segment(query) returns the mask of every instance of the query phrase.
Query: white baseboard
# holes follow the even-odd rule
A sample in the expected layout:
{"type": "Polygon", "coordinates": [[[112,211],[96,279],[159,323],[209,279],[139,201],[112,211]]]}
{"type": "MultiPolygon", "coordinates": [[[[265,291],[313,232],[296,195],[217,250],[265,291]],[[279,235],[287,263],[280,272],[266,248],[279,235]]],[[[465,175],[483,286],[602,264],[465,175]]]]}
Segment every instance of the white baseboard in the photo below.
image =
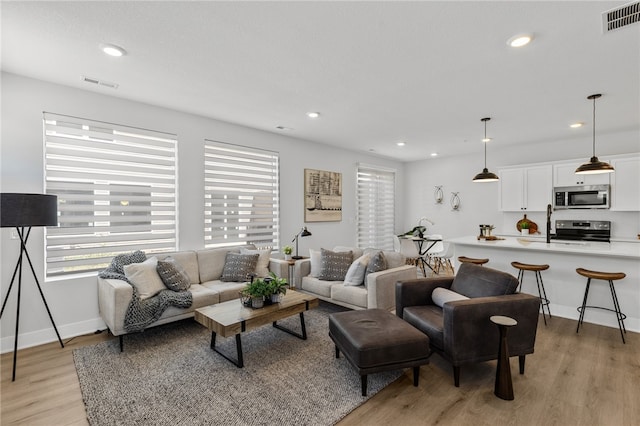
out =
{"type": "MultiPolygon", "coordinates": [[[[94,319],[80,322],[61,326],[57,326],[58,330],[62,339],[63,343],[69,339],[77,336],[92,333],[98,330],[103,330],[107,328],[104,322],[100,317],[94,319]]],[[[21,333],[18,338],[18,349],[22,349],[37,346],[48,343],[58,341],[54,328],[52,327],[46,329],[25,333],[21,333]]],[[[0,353],[12,352],[14,347],[14,335],[0,338],[0,353]]]]}

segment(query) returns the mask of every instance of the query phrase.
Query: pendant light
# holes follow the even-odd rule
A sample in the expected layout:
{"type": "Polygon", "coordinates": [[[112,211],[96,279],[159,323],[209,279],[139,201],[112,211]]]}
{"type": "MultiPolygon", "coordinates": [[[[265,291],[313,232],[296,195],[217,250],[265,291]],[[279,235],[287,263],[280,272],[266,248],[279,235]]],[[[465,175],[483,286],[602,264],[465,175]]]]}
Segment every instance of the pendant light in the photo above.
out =
{"type": "Polygon", "coordinates": [[[593,155],[589,162],[583,164],[575,170],[575,174],[592,174],[609,173],[614,172],[614,168],[610,164],[606,162],[602,162],[596,157],[595,148],[596,143],[595,138],[595,104],[596,100],[602,96],[601,94],[595,94],[588,96],[588,100],[593,100],[593,155]]]}
{"type": "Polygon", "coordinates": [[[487,123],[491,118],[486,117],[480,120],[484,122],[484,136],[483,140],[484,146],[484,168],[482,172],[478,174],[473,178],[473,182],[491,182],[498,181],[499,177],[495,174],[491,172],[489,172],[486,166],[486,145],[490,139],[487,138],[487,134],[486,129],[487,123]]]}

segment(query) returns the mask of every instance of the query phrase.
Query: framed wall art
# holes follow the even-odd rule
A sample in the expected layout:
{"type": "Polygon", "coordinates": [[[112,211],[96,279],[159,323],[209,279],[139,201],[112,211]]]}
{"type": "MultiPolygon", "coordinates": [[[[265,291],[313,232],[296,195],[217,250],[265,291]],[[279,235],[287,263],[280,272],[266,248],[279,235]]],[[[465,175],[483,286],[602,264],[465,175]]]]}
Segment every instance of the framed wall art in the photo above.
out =
{"type": "Polygon", "coordinates": [[[329,222],[342,220],[342,173],[310,169],[304,169],[304,222],[329,222]]]}

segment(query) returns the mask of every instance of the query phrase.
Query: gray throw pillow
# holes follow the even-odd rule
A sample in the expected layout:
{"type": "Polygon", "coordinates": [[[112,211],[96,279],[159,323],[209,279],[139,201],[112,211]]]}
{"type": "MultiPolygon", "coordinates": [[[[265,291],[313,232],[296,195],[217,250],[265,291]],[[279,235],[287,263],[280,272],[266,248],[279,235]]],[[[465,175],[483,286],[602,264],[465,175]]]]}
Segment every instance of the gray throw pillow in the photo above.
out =
{"type": "Polygon", "coordinates": [[[184,268],[172,257],[168,257],[163,260],[159,260],[157,266],[157,271],[166,287],[174,291],[186,291],[191,285],[189,277],[184,268]]]}
{"type": "Polygon", "coordinates": [[[351,251],[345,252],[335,252],[321,248],[321,270],[318,277],[320,280],[335,281],[342,281],[344,280],[348,270],[353,261],[353,255],[351,251]]]}
{"type": "Polygon", "coordinates": [[[238,254],[229,252],[226,255],[224,266],[220,280],[227,282],[240,282],[247,281],[248,274],[254,273],[259,258],[259,254],[238,254]]]}
{"type": "Polygon", "coordinates": [[[367,284],[367,276],[371,273],[382,271],[387,269],[387,262],[386,258],[382,252],[383,251],[378,251],[371,257],[366,269],[365,273],[365,277],[364,282],[366,288],[367,284]]]}

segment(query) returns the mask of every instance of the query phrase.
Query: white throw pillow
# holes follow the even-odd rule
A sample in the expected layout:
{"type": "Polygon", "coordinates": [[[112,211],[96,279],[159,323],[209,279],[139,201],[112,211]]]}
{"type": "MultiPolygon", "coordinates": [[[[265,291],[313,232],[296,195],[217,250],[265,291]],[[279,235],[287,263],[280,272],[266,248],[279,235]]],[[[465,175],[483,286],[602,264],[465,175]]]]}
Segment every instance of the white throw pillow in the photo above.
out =
{"type": "Polygon", "coordinates": [[[470,298],[442,287],[438,287],[433,290],[432,295],[432,300],[436,306],[442,307],[445,303],[455,301],[462,300],[466,300],[470,298]]]}
{"type": "Polygon", "coordinates": [[[250,249],[241,249],[241,254],[259,254],[258,261],[255,270],[256,276],[263,278],[269,276],[269,265],[270,261],[271,249],[264,249],[262,250],[258,249],[254,250],[250,249]]]}
{"type": "Polygon", "coordinates": [[[370,259],[370,255],[363,255],[354,261],[349,268],[345,277],[344,282],[344,286],[358,286],[363,285],[365,276],[366,269],[370,259]]]}
{"type": "Polygon", "coordinates": [[[319,250],[310,249],[310,276],[317,278],[320,274],[322,265],[321,260],[321,251],[319,250]]]}
{"type": "Polygon", "coordinates": [[[157,267],[158,260],[154,255],[141,263],[137,263],[126,265],[123,268],[126,277],[137,290],[139,297],[143,300],[152,297],[162,290],[167,289],[156,269],[157,267]]]}

